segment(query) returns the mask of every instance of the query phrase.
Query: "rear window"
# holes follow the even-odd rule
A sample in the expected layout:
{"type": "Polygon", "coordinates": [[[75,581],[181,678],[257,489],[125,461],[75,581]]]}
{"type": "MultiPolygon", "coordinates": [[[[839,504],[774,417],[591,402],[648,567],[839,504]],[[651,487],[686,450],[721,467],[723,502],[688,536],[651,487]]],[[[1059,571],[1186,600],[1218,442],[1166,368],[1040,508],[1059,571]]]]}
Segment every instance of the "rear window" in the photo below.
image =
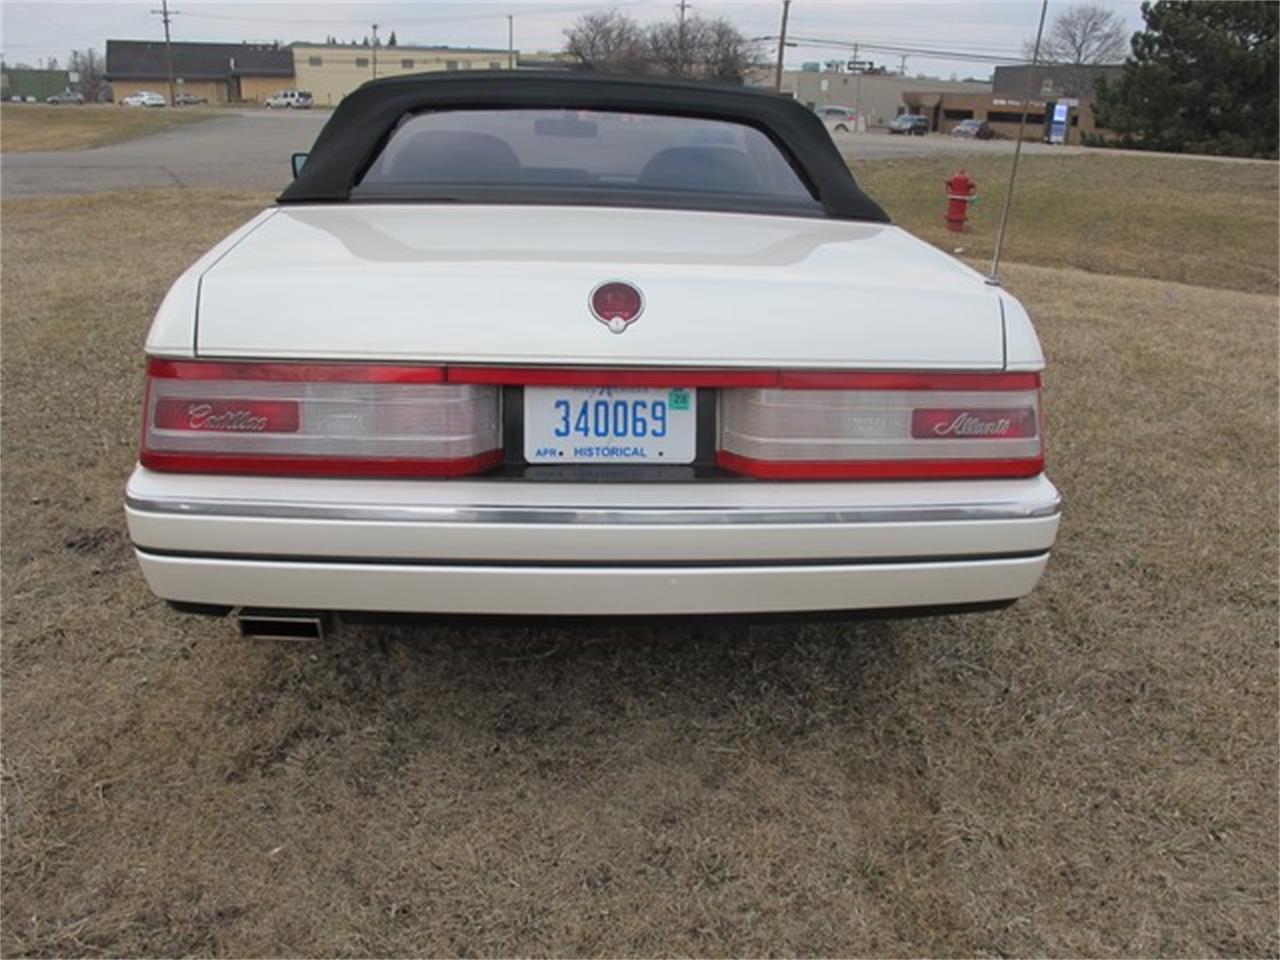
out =
{"type": "Polygon", "coordinates": [[[698,198],[720,200],[713,206],[743,206],[769,204],[817,206],[814,195],[780,148],[767,135],[747,124],[695,117],[582,110],[498,109],[420,112],[407,116],[395,129],[352,195],[452,196],[517,195],[522,199],[571,197],[572,201],[657,196],[687,200],[696,207],[698,198]]]}

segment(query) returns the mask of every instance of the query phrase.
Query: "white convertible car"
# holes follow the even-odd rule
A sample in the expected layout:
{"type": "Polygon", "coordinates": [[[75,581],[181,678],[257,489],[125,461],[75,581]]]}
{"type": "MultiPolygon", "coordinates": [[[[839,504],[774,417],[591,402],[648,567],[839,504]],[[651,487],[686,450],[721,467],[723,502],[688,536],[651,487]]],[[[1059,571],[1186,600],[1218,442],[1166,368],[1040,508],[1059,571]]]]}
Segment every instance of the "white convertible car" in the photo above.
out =
{"type": "Polygon", "coordinates": [[[387,614],[602,616],[931,611],[992,608],[1028,594],[1044,571],[1059,520],[1059,494],[1043,473],[1042,350],[1019,301],[969,268],[895,226],[855,184],[819,119],[799,104],[761,92],[691,83],[504,72],[395,77],[366,84],[339,106],[280,200],[218,244],[176,280],[148,335],[142,452],[126,493],[129,530],[150,589],[186,611],[238,615],[243,633],[312,636],[328,618],[387,614]]]}

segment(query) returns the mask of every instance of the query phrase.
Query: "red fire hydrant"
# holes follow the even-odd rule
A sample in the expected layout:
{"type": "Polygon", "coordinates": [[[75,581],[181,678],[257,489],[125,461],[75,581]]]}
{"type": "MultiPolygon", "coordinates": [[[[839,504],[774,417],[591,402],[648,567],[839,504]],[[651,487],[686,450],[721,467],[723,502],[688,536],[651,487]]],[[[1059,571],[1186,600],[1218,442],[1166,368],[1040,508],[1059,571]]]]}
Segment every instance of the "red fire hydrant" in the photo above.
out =
{"type": "Polygon", "coordinates": [[[963,233],[969,204],[977,199],[975,195],[976,183],[961,169],[945,182],[948,201],[947,212],[945,218],[948,231],[963,233]]]}

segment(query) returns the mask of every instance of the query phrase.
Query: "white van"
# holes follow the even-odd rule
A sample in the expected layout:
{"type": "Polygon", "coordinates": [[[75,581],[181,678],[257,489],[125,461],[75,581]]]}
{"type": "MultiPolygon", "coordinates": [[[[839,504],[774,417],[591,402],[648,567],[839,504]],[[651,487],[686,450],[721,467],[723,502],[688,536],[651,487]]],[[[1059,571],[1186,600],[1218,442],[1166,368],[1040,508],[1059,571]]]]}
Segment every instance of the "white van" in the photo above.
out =
{"type": "Polygon", "coordinates": [[[269,97],[264,101],[264,105],[268,108],[282,107],[292,109],[310,109],[314,102],[312,95],[309,91],[297,90],[283,90],[269,97]]]}

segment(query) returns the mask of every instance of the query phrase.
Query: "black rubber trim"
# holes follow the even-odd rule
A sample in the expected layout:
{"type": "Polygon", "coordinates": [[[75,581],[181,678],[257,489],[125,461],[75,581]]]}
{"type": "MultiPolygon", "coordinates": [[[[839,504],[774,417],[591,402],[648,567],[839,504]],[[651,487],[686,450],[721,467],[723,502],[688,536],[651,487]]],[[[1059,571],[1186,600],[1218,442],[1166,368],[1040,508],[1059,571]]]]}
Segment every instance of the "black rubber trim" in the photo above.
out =
{"type": "MultiPolygon", "coordinates": [[[[447,614],[347,611],[278,610],[273,612],[299,615],[332,613],[339,624],[378,626],[452,625],[468,627],[487,626],[512,627],[524,625],[553,626],[557,628],[628,627],[651,625],[690,626],[710,624],[755,625],[876,620],[892,620],[976,614],[1005,610],[1017,603],[1016,598],[973,603],[861,609],[709,614],[581,615],[547,615],[447,614]]],[[[235,608],[230,605],[187,604],[177,601],[165,601],[176,611],[193,615],[225,617],[235,608]]]]}
{"type": "Polygon", "coordinates": [[[629,626],[648,624],[679,625],[714,624],[738,624],[753,625],[832,621],[913,619],[923,617],[960,615],[1004,610],[1016,603],[1016,599],[962,604],[859,609],[715,614],[657,614],[614,616],[602,615],[503,615],[411,614],[356,612],[340,612],[336,615],[341,623],[373,625],[428,623],[451,623],[468,626],[489,625],[515,625],[531,623],[567,627],[629,626]]]}
{"type": "Polygon", "coordinates": [[[235,608],[231,605],[212,604],[173,600],[166,600],[165,603],[175,612],[187,615],[214,617],[226,616],[235,608]]]}
{"type": "Polygon", "coordinates": [[[906,566],[930,563],[960,563],[1014,560],[1047,557],[1050,551],[1042,550],[970,555],[941,555],[879,558],[761,559],[727,561],[683,560],[643,561],[623,563],[590,560],[570,561],[492,559],[388,558],[299,555],[227,553],[212,551],[193,552],[153,548],[134,543],[135,550],[148,556],[204,560],[322,565],[393,566],[423,566],[460,568],[491,567],[515,569],[566,569],[601,568],[619,571],[668,568],[733,570],[749,568],[778,567],[815,569],[838,566],[906,566]]]}

